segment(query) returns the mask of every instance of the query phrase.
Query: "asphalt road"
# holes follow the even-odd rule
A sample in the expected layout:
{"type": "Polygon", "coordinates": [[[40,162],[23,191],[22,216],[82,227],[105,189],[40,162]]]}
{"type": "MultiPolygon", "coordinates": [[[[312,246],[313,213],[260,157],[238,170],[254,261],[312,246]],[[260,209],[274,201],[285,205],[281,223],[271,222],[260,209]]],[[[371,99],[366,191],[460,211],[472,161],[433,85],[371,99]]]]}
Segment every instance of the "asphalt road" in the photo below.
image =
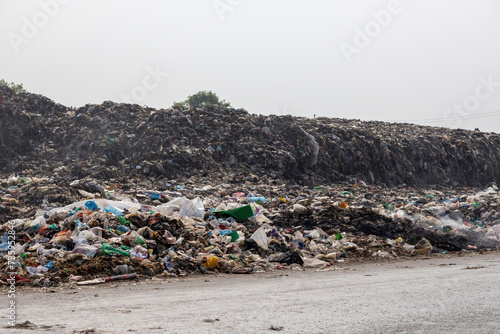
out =
{"type": "MultiPolygon", "coordinates": [[[[89,288],[47,292],[23,291],[17,295],[17,323],[30,322],[25,328],[7,328],[7,310],[0,314],[1,333],[269,333],[273,332],[290,333],[500,333],[500,253],[491,253],[485,255],[424,259],[413,261],[358,265],[325,272],[282,271],[250,275],[195,278],[168,282],[155,281],[151,284],[123,283],[109,283],[89,288]]],[[[2,304],[7,305],[6,296],[2,304]]]]}

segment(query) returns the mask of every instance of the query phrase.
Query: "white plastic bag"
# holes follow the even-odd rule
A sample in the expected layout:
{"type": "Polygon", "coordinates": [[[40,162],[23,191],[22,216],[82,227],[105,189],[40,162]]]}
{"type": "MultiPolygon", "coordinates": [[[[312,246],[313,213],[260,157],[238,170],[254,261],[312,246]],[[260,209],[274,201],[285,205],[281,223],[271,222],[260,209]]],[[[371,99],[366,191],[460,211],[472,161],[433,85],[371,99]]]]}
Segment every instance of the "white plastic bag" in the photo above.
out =
{"type": "Polygon", "coordinates": [[[98,250],[98,248],[94,246],[86,244],[82,244],[75,246],[75,248],[73,249],[73,253],[80,253],[85,255],[89,258],[93,258],[96,254],[98,250]]]}
{"type": "Polygon", "coordinates": [[[168,203],[166,204],[164,204],[157,207],[157,211],[161,213],[163,215],[169,217],[167,216],[172,216],[174,212],[174,207],[168,205],[168,203]]]}
{"type": "Polygon", "coordinates": [[[268,248],[268,241],[266,233],[264,227],[259,227],[261,228],[257,229],[251,237],[262,249],[267,250],[268,248]]]}
{"type": "Polygon", "coordinates": [[[185,217],[198,218],[203,219],[205,214],[205,212],[202,200],[199,197],[195,199],[187,202],[183,205],[179,212],[180,215],[185,217]]]}
{"type": "Polygon", "coordinates": [[[36,218],[30,223],[30,227],[36,229],[34,230],[38,231],[42,228],[47,226],[45,218],[42,216],[40,216],[36,218]]]}
{"type": "Polygon", "coordinates": [[[180,198],[176,198],[161,206],[166,206],[173,207],[175,211],[179,211],[189,200],[184,197],[178,197],[180,198]]]}

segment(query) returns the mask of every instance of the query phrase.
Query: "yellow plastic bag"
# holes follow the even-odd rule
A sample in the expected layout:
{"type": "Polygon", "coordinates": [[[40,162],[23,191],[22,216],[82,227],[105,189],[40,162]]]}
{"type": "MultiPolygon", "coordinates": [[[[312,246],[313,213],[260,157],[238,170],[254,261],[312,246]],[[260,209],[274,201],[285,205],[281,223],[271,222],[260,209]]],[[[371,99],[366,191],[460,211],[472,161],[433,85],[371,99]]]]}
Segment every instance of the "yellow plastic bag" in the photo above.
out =
{"type": "Polygon", "coordinates": [[[203,262],[203,266],[207,268],[208,269],[218,268],[219,266],[219,262],[217,257],[213,256],[214,257],[210,257],[204,264],[203,262]]]}

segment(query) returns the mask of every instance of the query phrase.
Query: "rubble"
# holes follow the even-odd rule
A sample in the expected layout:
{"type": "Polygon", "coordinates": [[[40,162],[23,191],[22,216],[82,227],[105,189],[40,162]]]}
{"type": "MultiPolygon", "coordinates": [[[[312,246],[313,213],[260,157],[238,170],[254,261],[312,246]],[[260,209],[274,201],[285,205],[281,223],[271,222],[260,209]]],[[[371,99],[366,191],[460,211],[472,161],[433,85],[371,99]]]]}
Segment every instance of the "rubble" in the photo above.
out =
{"type": "Polygon", "coordinates": [[[322,271],[343,262],[388,260],[413,256],[498,249],[500,242],[500,195],[496,183],[499,179],[499,135],[409,125],[322,118],[310,119],[287,116],[252,115],[243,110],[212,107],[162,110],[109,102],[77,108],[67,108],[39,95],[15,93],[0,86],[0,146],[5,153],[0,158],[0,255],[0,279],[4,285],[8,277],[15,277],[19,283],[51,288],[67,282],[89,283],[148,276],[182,277],[187,275],[221,273],[248,274],[284,269],[311,268],[322,271]]]}

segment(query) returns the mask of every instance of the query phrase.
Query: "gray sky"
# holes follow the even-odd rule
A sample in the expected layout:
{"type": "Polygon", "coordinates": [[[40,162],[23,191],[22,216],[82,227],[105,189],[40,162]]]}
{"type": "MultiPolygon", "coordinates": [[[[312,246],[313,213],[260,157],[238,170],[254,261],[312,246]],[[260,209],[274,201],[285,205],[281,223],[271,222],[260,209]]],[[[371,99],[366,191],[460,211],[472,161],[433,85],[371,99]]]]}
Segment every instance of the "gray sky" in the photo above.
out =
{"type": "Polygon", "coordinates": [[[357,118],[364,120],[425,120],[414,123],[500,132],[500,1],[496,0],[364,0],[141,0],[0,0],[0,78],[22,84],[29,91],[39,93],[68,106],[81,106],[87,103],[100,103],[106,100],[133,102],[163,109],[200,90],[212,90],[235,107],[242,107],[252,113],[357,118]]]}

